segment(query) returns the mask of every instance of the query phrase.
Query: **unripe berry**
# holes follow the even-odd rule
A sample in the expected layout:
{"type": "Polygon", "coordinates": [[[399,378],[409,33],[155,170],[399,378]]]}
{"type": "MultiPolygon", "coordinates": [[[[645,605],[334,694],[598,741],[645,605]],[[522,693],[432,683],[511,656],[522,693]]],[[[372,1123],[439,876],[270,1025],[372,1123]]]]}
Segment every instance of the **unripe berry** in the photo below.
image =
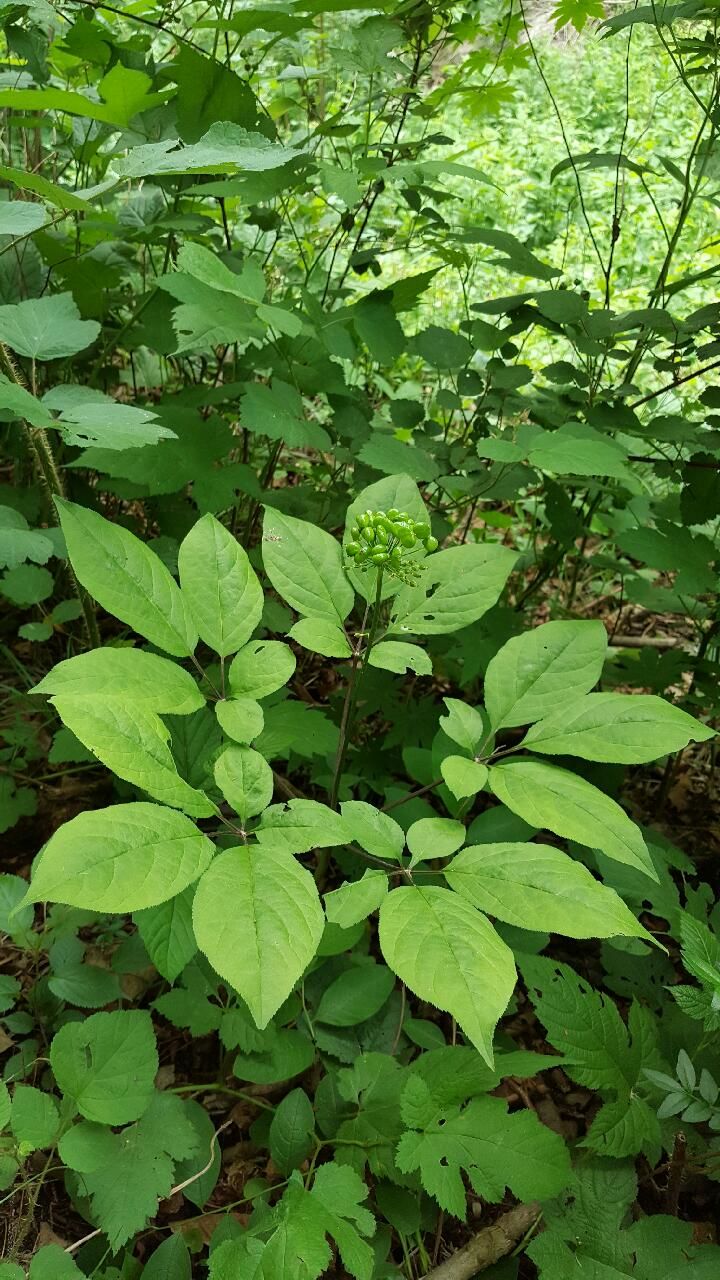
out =
{"type": "Polygon", "coordinates": [[[377,548],[371,552],[371,560],[377,565],[383,565],[387,563],[389,559],[387,551],[377,548]]]}
{"type": "Polygon", "coordinates": [[[425,522],[418,522],[414,524],[414,532],[419,539],[423,541],[429,537],[431,532],[429,524],[425,522]]]}
{"type": "Polygon", "coordinates": [[[438,545],[438,540],[434,536],[430,536],[425,539],[423,544],[425,549],[428,553],[436,551],[439,544],[438,545]]]}
{"type": "Polygon", "coordinates": [[[352,557],[355,557],[360,554],[362,549],[358,542],[352,541],[347,544],[346,549],[347,554],[352,557]]]}

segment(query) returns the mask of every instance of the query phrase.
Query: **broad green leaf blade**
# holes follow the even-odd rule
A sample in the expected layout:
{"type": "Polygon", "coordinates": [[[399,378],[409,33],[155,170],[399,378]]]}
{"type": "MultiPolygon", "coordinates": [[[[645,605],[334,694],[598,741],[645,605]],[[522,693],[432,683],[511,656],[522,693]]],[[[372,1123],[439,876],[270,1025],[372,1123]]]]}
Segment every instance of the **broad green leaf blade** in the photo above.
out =
{"type": "Polygon", "coordinates": [[[262,733],[264,725],[264,712],[259,703],[252,699],[240,698],[218,701],[215,706],[217,719],[224,732],[232,741],[246,745],[250,743],[262,733]]]}
{"type": "Polygon", "coordinates": [[[657,874],[640,831],[617,803],[583,778],[569,771],[534,760],[507,761],[489,770],[489,786],[499,800],[527,822],[539,829],[543,828],[592,848],[600,848],[608,857],[639,869],[657,881],[657,874]]]}
{"type": "Polygon", "coordinates": [[[198,951],[192,925],[192,904],[194,896],[194,886],[190,885],[167,901],[135,912],[133,918],[149,956],[158,971],[168,982],[173,983],[198,951]]]}
{"type": "Polygon", "coordinates": [[[21,356],[39,360],[51,360],[73,355],[90,345],[100,333],[100,325],[94,320],[83,320],[70,292],[51,294],[0,307],[0,340],[21,356]]]}
{"type": "Polygon", "coordinates": [[[285,1095],[274,1113],[269,1132],[270,1153],[274,1164],[285,1176],[295,1168],[299,1167],[312,1150],[314,1143],[315,1118],[311,1102],[304,1090],[297,1088],[285,1095]]]}
{"type": "Polygon", "coordinates": [[[258,172],[283,166],[303,153],[270,140],[260,133],[251,132],[232,122],[216,121],[197,143],[182,145],[179,139],[166,138],[159,142],[143,144],[132,148],[126,158],[116,162],[115,169],[120,178],[145,177],[157,174],[225,173],[254,171],[258,172]]]}
{"type": "Polygon", "coordinates": [[[405,844],[405,836],[403,830],[395,820],[372,805],[363,801],[347,801],[340,804],[341,811],[350,839],[355,840],[367,852],[379,857],[396,861],[400,860],[405,844]]]}
{"type": "Polygon", "coordinates": [[[236,540],[213,515],[208,513],[199,520],[186,536],[179,549],[178,564],[181,587],[199,634],[206,644],[223,657],[235,653],[248,641],[260,619],[263,606],[262,589],[246,553],[236,540]]]}
{"type": "Polygon", "coordinates": [[[163,722],[155,713],[134,705],[125,708],[117,701],[102,706],[61,696],[52,700],[63,722],[95,756],[118,776],[147,792],[161,802],[183,810],[196,817],[207,817],[215,812],[215,806],[204,793],[192,787],[179,776],[168,742],[170,734],[163,722]]]}
{"type": "Polygon", "coordinates": [[[447,857],[454,853],[464,843],[466,831],[463,823],[452,819],[435,817],[437,818],[422,818],[413,823],[408,830],[406,838],[408,848],[411,853],[410,867],[414,868],[420,861],[447,857]]]}
{"type": "Polygon", "coordinates": [[[471,755],[490,737],[487,717],[482,711],[458,699],[444,696],[443,701],[447,709],[447,714],[440,716],[440,725],[445,735],[471,755]]]}
{"type": "Polygon", "coordinates": [[[460,1172],[464,1168],[475,1192],[491,1203],[502,1199],[507,1185],[523,1201],[551,1198],[572,1180],[569,1154],[562,1137],[548,1128],[529,1109],[509,1114],[504,1100],[491,1097],[474,1098],[465,1108],[445,1106],[437,1109],[427,1123],[403,1134],[397,1149],[398,1166],[405,1174],[418,1169],[423,1187],[447,1211],[464,1220],[467,1212],[467,1194],[460,1172]]]}
{"type": "Polygon", "coordinates": [[[59,1126],[60,1119],[57,1105],[53,1097],[37,1088],[17,1083],[13,1090],[11,1121],[11,1128],[16,1141],[25,1147],[27,1153],[53,1145],[59,1126]]]}
{"type": "Polygon", "coordinates": [[[425,888],[405,887],[394,890],[385,899],[380,910],[380,945],[387,964],[418,997],[451,1014],[459,1024],[466,1036],[491,1066],[493,1061],[493,1035],[497,1022],[504,1012],[514,989],[516,977],[512,953],[482,914],[452,892],[439,887],[429,886],[425,888]]]}
{"type": "Polygon", "coordinates": [[[420,646],[403,642],[388,640],[373,645],[368,661],[370,666],[402,674],[409,670],[420,676],[432,675],[433,670],[431,658],[420,646]]]}
{"type": "Polygon", "coordinates": [[[201,880],[195,895],[193,919],[197,942],[217,971],[244,999],[258,1027],[264,1028],[294,987],[316,953],[324,929],[324,917],[313,878],[287,851],[268,846],[230,849],[218,856],[201,880]]]}
{"type": "Polygon", "coordinates": [[[347,881],[337,889],[325,895],[325,908],[328,921],[342,929],[347,929],[364,920],[381,905],[388,891],[388,875],[380,869],[369,868],[359,881],[347,881]]]}
{"type": "Polygon", "coordinates": [[[206,704],[192,676],[177,664],[157,655],[133,648],[113,648],[107,647],[89,651],[58,663],[30,692],[72,699],[74,703],[87,702],[106,706],[111,700],[140,707],[149,712],[158,712],[187,715],[206,704]]]}
{"type": "Polygon", "coordinates": [[[100,1124],[121,1125],[136,1120],[149,1106],[155,1093],[154,1082],[158,1067],[158,1056],[150,1014],[143,1010],[123,1010],[92,1015],[83,1022],[68,1023],[57,1032],[50,1047],[50,1062],[56,1081],[62,1093],[73,1100],[81,1115],[100,1124]]]}
{"type": "Polygon", "coordinates": [[[303,853],[315,848],[328,847],[345,844],[349,838],[347,827],[342,816],[322,803],[304,798],[294,798],[283,804],[274,805],[264,812],[261,824],[256,833],[258,840],[264,844],[286,849],[293,853],[303,853]]]}
{"type": "Polygon", "coordinates": [[[529,724],[554,711],[562,704],[589,692],[600,678],[607,650],[607,632],[600,621],[556,622],[547,623],[508,641],[489,662],[485,678],[485,702],[494,729],[529,724]]]}
{"type": "Polygon", "coordinates": [[[638,694],[629,695],[609,692],[590,694],[564,705],[562,709],[533,725],[524,738],[522,745],[542,754],[574,755],[588,760],[634,764],[645,763],[684,748],[691,741],[702,742],[716,736],[713,730],[679,708],[657,696],[638,694]]]}
{"type": "Polygon", "coordinates": [[[182,1235],[178,1233],[171,1236],[162,1242],[153,1253],[143,1268],[143,1274],[144,1280],[191,1280],[192,1274],[192,1266],[190,1253],[182,1235]]]}
{"type": "Polygon", "coordinates": [[[306,649],[328,657],[344,658],[351,656],[352,650],[344,631],[340,626],[323,618],[307,617],[297,621],[287,634],[306,649]]]}
{"type": "Polygon", "coordinates": [[[379,965],[371,960],[365,960],[341,973],[324,991],[315,1015],[317,1020],[330,1026],[345,1027],[358,1025],[377,1014],[389,997],[395,985],[395,975],[384,965],[379,965]]]}
{"type": "Polygon", "coordinates": [[[243,822],[263,812],[272,801],[274,785],[272,770],[263,756],[254,749],[244,746],[230,746],[221,753],[214,766],[215,780],[224,797],[243,822]]]}
{"type": "Polygon", "coordinates": [[[57,901],[71,906],[102,912],[130,912],[157,905],[181,892],[208,868],[214,851],[211,841],[182,813],[149,803],[129,803],[81,813],[56,831],[37,860],[26,902],[57,901]]]}
{"type": "Polygon", "coordinates": [[[311,523],[288,516],[270,508],[266,508],[263,524],[263,563],[272,585],[285,600],[301,614],[340,625],[351,611],[354,601],[354,592],[342,565],[342,552],[340,546],[332,536],[311,523]]]}
{"type": "Polygon", "coordinates": [[[72,566],[80,582],[101,606],[163,650],[176,656],[191,656],[197,644],[197,632],[180,589],[159,557],[126,529],[105,519],[96,512],[56,497],[56,503],[72,566]]]}
{"type": "Polygon", "coordinates": [[[228,671],[230,690],[233,696],[261,699],[274,692],[288,682],[295,670],[296,658],[289,646],[280,641],[251,641],[243,647],[233,660],[228,671]]]}
{"type": "Polygon", "coordinates": [[[395,636],[410,634],[440,634],[458,630],[476,621],[496,603],[517,558],[517,554],[498,544],[487,543],[452,547],[427,557],[419,584],[414,587],[403,587],[396,598],[389,635],[395,636]]]}
{"type": "Polygon", "coordinates": [[[586,867],[558,849],[547,845],[531,843],[507,843],[472,846],[462,850],[443,873],[450,887],[482,911],[520,928],[544,932],[554,932],[577,938],[628,936],[651,937],[614,890],[597,881],[586,867]]]}
{"type": "Polygon", "coordinates": [[[446,757],[441,761],[440,770],[443,780],[455,798],[460,800],[476,794],[486,785],[488,777],[487,765],[456,755],[446,757]]]}

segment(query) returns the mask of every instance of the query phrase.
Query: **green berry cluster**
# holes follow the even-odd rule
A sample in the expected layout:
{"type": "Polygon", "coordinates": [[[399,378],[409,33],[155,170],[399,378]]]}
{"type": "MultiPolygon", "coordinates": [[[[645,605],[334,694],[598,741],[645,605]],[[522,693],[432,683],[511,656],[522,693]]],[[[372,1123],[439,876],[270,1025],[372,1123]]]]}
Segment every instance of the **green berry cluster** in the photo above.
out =
{"type": "Polygon", "coordinates": [[[350,540],[346,546],[346,552],[357,568],[363,571],[372,568],[381,569],[411,585],[418,581],[421,571],[421,562],[411,557],[422,545],[427,553],[437,549],[438,541],[431,535],[429,523],[422,521],[414,521],[408,513],[392,508],[386,512],[369,510],[358,515],[350,533],[350,540]]]}

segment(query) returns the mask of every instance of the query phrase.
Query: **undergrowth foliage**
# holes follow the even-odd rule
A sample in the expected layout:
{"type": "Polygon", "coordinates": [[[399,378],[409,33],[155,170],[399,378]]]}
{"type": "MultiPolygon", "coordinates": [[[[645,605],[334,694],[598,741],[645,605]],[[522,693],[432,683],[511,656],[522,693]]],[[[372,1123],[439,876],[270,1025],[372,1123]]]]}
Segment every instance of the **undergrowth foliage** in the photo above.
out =
{"type": "Polygon", "coordinates": [[[698,2],[679,12],[562,0],[549,24],[584,34],[562,53],[521,6],[324,0],[131,6],[34,1],[0,6],[5,43],[0,99],[6,125],[0,208],[0,581],[5,712],[0,723],[0,825],[11,852],[0,879],[4,971],[0,979],[0,1192],[6,1219],[0,1280],[286,1280],[497,1277],[668,1280],[718,1275],[720,1248],[703,1234],[720,1168],[720,926],[710,805],[718,705],[720,466],[716,386],[720,317],[706,228],[716,209],[718,70],[715,11],[698,2]],[[503,166],[484,164],[474,139],[505,129],[529,95],[560,145],[511,228],[499,224],[503,166]],[[548,72],[580,45],[625,87],[610,122],[596,121],[591,146],[576,150],[548,72]],[[684,153],[648,157],[641,148],[654,123],[634,110],[631,86],[656,60],[689,121],[684,153]],[[695,787],[696,820],[675,841],[667,804],[686,769],[695,787]],[[642,219],[642,264],[631,241],[634,215],[642,219]]]}

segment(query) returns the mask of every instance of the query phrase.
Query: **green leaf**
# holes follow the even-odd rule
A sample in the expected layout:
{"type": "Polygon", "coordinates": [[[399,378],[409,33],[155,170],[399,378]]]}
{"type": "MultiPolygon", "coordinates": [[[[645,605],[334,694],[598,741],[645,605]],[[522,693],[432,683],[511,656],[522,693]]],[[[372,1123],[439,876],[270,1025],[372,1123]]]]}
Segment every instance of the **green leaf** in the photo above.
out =
{"type": "Polygon", "coordinates": [[[426,451],[419,447],[405,443],[386,431],[375,431],[367,442],[362,445],[358,455],[359,459],[369,467],[390,476],[400,471],[416,480],[428,481],[434,479],[439,473],[438,463],[426,451]]]}
{"type": "Polygon", "coordinates": [[[236,1057],[233,1068],[234,1075],[242,1081],[263,1084],[279,1083],[291,1079],[307,1070],[314,1063],[315,1051],[312,1042],[299,1032],[283,1029],[271,1034],[270,1043],[263,1053],[240,1054],[236,1057]]]}
{"type": "Polygon", "coordinates": [[[139,802],[82,812],[58,829],[45,847],[36,865],[26,902],[59,901],[71,906],[98,911],[127,912],[154,906],[182,891],[205,871],[213,855],[213,844],[185,815],[158,805],[139,802]]]}
{"type": "MultiPolygon", "coordinates": [[[[191,1257],[187,1246],[181,1234],[177,1233],[164,1240],[152,1254],[143,1268],[143,1280],[191,1280],[192,1270],[191,1257]]],[[[178,1177],[183,1181],[183,1172],[178,1168],[178,1177]]],[[[186,1193],[192,1191],[192,1186],[185,1189],[186,1193]]]]}
{"type": "Polygon", "coordinates": [[[416,645],[390,640],[373,645],[368,660],[370,666],[402,674],[409,670],[420,676],[432,675],[433,670],[431,658],[423,649],[416,645]]]}
{"type": "Polygon", "coordinates": [[[293,853],[303,853],[313,849],[345,844],[348,839],[348,830],[343,817],[325,805],[309,799],[295,798],[284,804],[277,804],[265,810],[256,835],[263,845],[271,845],[276,849],[284,848],[293,853]]]}
{"type": "Polygon", "coordinates": [[[315,954],[323,932],[324,918],[314,881],[309,872],[301,868],[289,852],[269,846],[231,849],[218,856],[200,881],[192,911],[197,942],[217,971],[244,999],[257,1025],[263,1029],[289,994],[315,954]]]}
{"type": "Polygon", "coordinates": [[[61,1137],[58,1146],[59,1155],[68,1168],[80,1173],[92,1172],[111,1159],[114,1152],[113,1133],[107,1126],[84,1120],[80,1120],[61,1137]]]}
{"type": "Polygon", "coordinates": [[[313,1147],[315,1120],[312,1104],[304,1090],[297,1088],[286,1094],[275,1111],[269,1130],[269,1144],[272,1160],[281,1173],[286,1175],[300,1166],[313,1147]]]}
{"type": "Polygon", "coordinates": [[[7,571],[0,580],[0,594],[15,604],[22,607],[40,603],[52,595],[54,588],[54,580],[52,575],[47,569],[34,565],[24,564],[7,571]]]}
{"type": "Polygon", "coordinates": [[[452,1015],[468,1038],[487,1062],[493,1064],[493,1030],[506,1008],[514,989],[516,975],[511,951],[500,939],[484,916],[450,891],[433,886],[397,888],[384,899],[380,912],[380,944],[386,962],[415,995],[452,1015]]]}
{"type": "Polygon", "coordinates": [[[345,658],[351,656],[352,650],[344,631],[340,626],[323,618],[308,617],[298,620],[287,634],[305,648],[327,657],[345,658]]]}
{"type": "Polygon", "coordinates": [[[383,870],[368,868],[359,881],[347,881],[337,889],[325,895],[325,910],[328,921],[342,929],[347,929],[364,920],[374,911],[379,908],[388,891],[387,874],[383,870]]]}
{"type": "Polygon", "coordinates": [[[418,1170],[423,1187],[447,1211],[464,1221],[467,1211],[466,1193],[461,1174],[465,1170],[475,1193],[492,1203],[503,1199],[506,1185],[520,1200],[547,1199],[557,1194],[571,1181],[569,1154],[561,1137],[547,1128],[528,1109],[508,1116],[506,1102],[497,1098],[483,1097],[474,1099],[464,1108],[438,1108],[434,1117],[421,1131],[409,1131],[400,1138],[397,1155],[398,1165],[405,1174],[418,1170]]]}
{"type": "Polygon", "coordinates": [[[181,809],[197,817],[207,817],[215,812],[215,807],[204,793],[190,786],[178,774],[169,745],[170,731],[155,713],[133,704],[125,707],[115,700],[102,708],[93,702],[77,701],[71,697],[62,696],[51,698],[63,722],[98,759],[118,776],[147,792],[161,802],[181,809]]]}
{"type": "Polygon", "coordinates": [[[84,1009],[94,1009],[101,1008],[119,999],[121,993],[118,976],[104,968],[94,965],[80,963],[63,967],[61,972],[48,978],[48,988],[57,998],[84,1009]]]}
{"type": "Polygon", "coordinates": [[[158,1068],[158,1057],[150,1015],[142,1009],[93,1014],[82,1022],[68,1023],[57,1032],[50,1046],[50,1064],[60,1090],[73,1101],[81,1115],[100,1124],[121,1125],[135,1120],[145,1112],[154,1097],[154,1081],[158,1068]]]}
{"type": "Polygon", "coordinates": [[[183,42],[171,64],[171,74],[178,84],[178,94],[175,100],[178,128],[185,142],[194,142],[217,121],[230,121],[245,127],[255,127],[258,117],[258,105],[249,83],[232,70],[214,58],[205,56],[189,43],[183,42]]]}
{"type": "Polygon", "coordinates": [[[440,765],[440,771],[444,781],[455,798],[460,800],[476,794],[486,785],[489,776],[487,766],[478,762],[455,755],[444,757],[440,765]]]}
{"type": "Polygon", "coordinates": [[[552,267],[538,259],[519,239],[507,231],[488,227],[474,227],[458,238],[469,244],[478,243],[488,245],[499,250],[505,256],[490,259],[491,263],[496,263],[506,270],[536,279],[549,280],[561,274],[560,270],[552,267]]]}
{"type": "Polygon", "coordinates": [[[55,498],[72,566],[80,582],[102,606],[160,648],[176,656],[191,656],[197,644],[197,633],[180,589],[158,556],[126,529],[105,519],[92,510],[55,498]]]}
{"type": "Polygon", "coordinates": [[[10,1122],[11,1110],[11,1100],[7,1086],[4,1081],[0,1081],[0,1131],[4,1130],[10,1122]]]}
{"type": "Polygon", "coordinates": [[[684,748],[691,741],[706,741],[715,736],[715,732],[690,715],[659,697],[640,694],[594,693],[565,704],[562,709],[533,725],[521,744],[543,754],[568,754],[591,760],[633,764],[644,763],[684,748]]]}
{"type": "Polygon", "coordinates": [[[332,982],[324,991],[315,1015],[318,1022],[340,1027],[356,1026],[377,1014],[389,997],[395,983],[394,974],[385,966],[366,960],[347,970],[332,982]]]}
{"type": "Polygon", "coordinates": [[[50,1147],[53,1143],[59,1127],[59,1112],[54,1098],[47,1093],[31,1086],[17,1084],[14,1089],[12,1101],[11,1126],[16,1141],[24,1147],[27,1154],[35,1150],[50,1147]]]}
{"type": "Polygon", "coordinates": [[[257,172],[282,166],[303,153],[273,142],[262,134],[250,132],[235,124],[217,121],[197,143],[184,147],[178,139],[167,139],[134,147],[126,158],[116,163],[115,170],[119,178],[137,178],[160,174],[257,172]]]}
{"type": "Polygon", "coordinates": [[[248,641],[260,619],[263,606],[263,593],[258,579],[245,552],[234,537],[210,514],[206,514],[194,525],[181,544],[178,556],[178,564],[181,586],[200,637],[216,652],[224,657],[236,652],[248,641]]]}
{"type": "Polygon", "coordinates": [[[194,887],[190,885],[166,901],[155,906],[135,911],[133,918],[150,959],[163,978],[172,984],[198,951],[192,925],[192,904],[194,896],[194,887]]]}
{"type": "Polygon", "coordinates": [[[456,820],[444,818],[422,818],[413,823],[408,830],[406,839],[411,855],[410,868],[416,866],[420,861],[447,857],[454,853],[464,842],[466,833],[464,825],[456,820]]]}
{"type": "Polygon", "coordinates": [[[100,331],[100,325],[94,320],[82,320],[71,293],[57,293],[0,307],[0,339],[18,354],[32,359],[49,360],[74,355],[94,342],[100,331]]]}
{"type": "Polygon", "coordinates": [[[494,730],[531,723],[553,712],[561,705],[589,692],[600,678],[607,650],[607,634],[601,621],[573,622],[556,621],[544,624],[509,640],[489,662],[485,678],[485,700],[494,730]]]}
{"type": "Polygon", "coordinates": [[[252,699],[239,698],[217,701],[215,708],[217,719],[225,734],[235,742],[247,745],[262,732],[264,725],[264,714],[261,705],[252,699]]]}
{"type": "Polygon", "coordinates": [[[445,735],[472,755],[488,736],[487,724],[481,711],[455,698],[444,697],[443,701],[447,709],[447,714],[440,717],[440,725],[445,735]]]}
{"type": "Polygon", "coordinates": [[[244,746],[232,746],[225,749],[218,758],[214,767],[215,780],[225,798],[243,822],[263,812],[272,801],[274,783],[272,771],[266,760],[257,750],[244,746]]]}
{"type": "Polygon", "coordinates": [[[230,666],[228,674],[230,689],[234,696],[261,699],[274,692],[288,682],[294,672],[296,664],[295,656],[289,646],[279,641],[256,641],[248,642],[236,656],[230,666]]]}
{"type": "Polygon", "coordinates": [[[159,656],[136,648],[106,648],[93,649],[60,662],[32,689],[32,693],[71,698],[75,704],[86,701],[104,706],[113,701],[140,707],[149,712],[160,712],[186,715],[206,704],[192,676],[177,664],[159,656]]]}
{"type": "Polygon", "coordinates": [[[39,1248],[30,1261],[29,1280],[85,1280],[85,1273],[81,1271],[70,1254],[60,1244],[50,1244],[39,1248]]]}
{"type": "Polygon", "coordinates": [[[51,540],[40,531],[30,529],[24,516],[8,507],[0,506],[0,567],[16,568],[28,559],[40,564],[45,564],[54,553],[55,549],[51,540]]]}
{"type": "Polygon", "coordinates": [[[515,553],[498,544],[487,543],[452,547],[427,558],[420,585],[413,587],[403,587],[397,596],[389,634],[396,635],[405,633],[438,634],[459,630],[482,617],[497,601],[517,557],[515,553]]]}
{"type": "Polygon", "coordinates": [[[285,600],[300,613],[313,618],[321,618],[336,625],[343,622],[354,604],[354,593],[342,566],[342,554],[340,546],[329,534],[312,524],[283,514],[270,508],[266,508],[263,525],[263,562],[272,585],[285,600]]]}
{"type": "Polygon", "coordinates": [[[626,1095],[635,1088],[644,1066],[652,1061],[652,1049],[645,1032],[646,1022],[644,1012],[633,1002],[634,1012],[630,1025],[631,1038],[615,1004],[606,996],[596,991],[567,965],[542,957],[527,957],[521,965],[531,998],[551,1044],[566,1055],[566,1070],[577,1083],[587,1088],[626,1095]]]}
{"type": "Polygon", "coordinates": [[[23,237],[30,235],[44,225],[48,220],[47,213],[43,205],[20,200],[4,200],[0,206],[0,236],[23,237]]]}
{"type": "Polygon", "coordinates": [[[83,1177],[84,1190],[89,1193],[93,1219],[101,1228],[112,1250],[116,1251],[146,1225],[147,1221],[156,1214],[159,1200],[166,1197],[172,1188],[176,1162],[194,1153],[197,1145],[196,1133],[186,1114],[184,1102],[172,1094],[156,1092],[150,1105],[137,1123],[114,1136],[114,1151],[111,1159],[83,1177]]]}
{"type": "Polygon", "coordinates": [[[397,822],[388,815],[383,813],[374,806],[362,801],[346,801],[341,804],[340,809],[350,839],[355,840],[369,854],[399,862],[405,845],[405,834],[397,822]]]}
{"type": "Polygon", "coordinates": [[[516,927],[544,932],[555,932],[578,938],[625,936],[650,937],[615,891],[597,881],[586,867],[554,847],[532,843],[492,843],[464,848],[443,873],[449,885],[474,906],[516,927]]]}
{"type": "MultiPolygon", "coordinates": [[[[222,1154],[212,1119],[202,1105],[194,1100],[190,1100],[185,1103],[185,1116],[194,1129],[197,1140],[196,1151],[190,1156],[180,1160],[175,1169],[175,1182],[183,1182],[190,1177],[194,1179],[183,1191],[185,1198],[200,1208],[204,1206],[214,1190],[220,1174],[222,1163],[222,1154]]],[[[174,1275],[167,1280],[175,1280],[174,1275]]]]}
{"type": "Polygon", "coordinates": [[[627,452],[618,442],[585,423],[571,422],[553,431],[543,431],[534,441],[527,453],[527,460],[533,465],[557,475],[614,476],[625,480],[630,473],[626,464],[627,452]]]}
{"type": "Polygon", "coordinates": [[[473,349],[467,338],[446,328],[431,324],[429,327],[417,334],[413,340],[413,346],[418,355],[431,367],[445,370],[462,368],[470,359],[473,353],[473,349]]]}
{"type": "Polygon", "coordinates": [[[52,182],[48,179],[33,171],[27,171],[0,164],[0,177],[7,181],[11,182],[21,190],[30,190],[41,196],[48,203],[66,210],[87,210],[90,206],[87,201],[72,191],[52,182]]]}
{"type": "Polygon", "coordinates": [[[652,860],[639,830],[617,803],[584,779],[573,773],[535,760],[528,759],[505,762],[489,770],[489,786],[499,800],[535,828],[545,828],[563,837],[603,851],[607,856],[644,872],[653,879],[658,879],[652,860]]]}

